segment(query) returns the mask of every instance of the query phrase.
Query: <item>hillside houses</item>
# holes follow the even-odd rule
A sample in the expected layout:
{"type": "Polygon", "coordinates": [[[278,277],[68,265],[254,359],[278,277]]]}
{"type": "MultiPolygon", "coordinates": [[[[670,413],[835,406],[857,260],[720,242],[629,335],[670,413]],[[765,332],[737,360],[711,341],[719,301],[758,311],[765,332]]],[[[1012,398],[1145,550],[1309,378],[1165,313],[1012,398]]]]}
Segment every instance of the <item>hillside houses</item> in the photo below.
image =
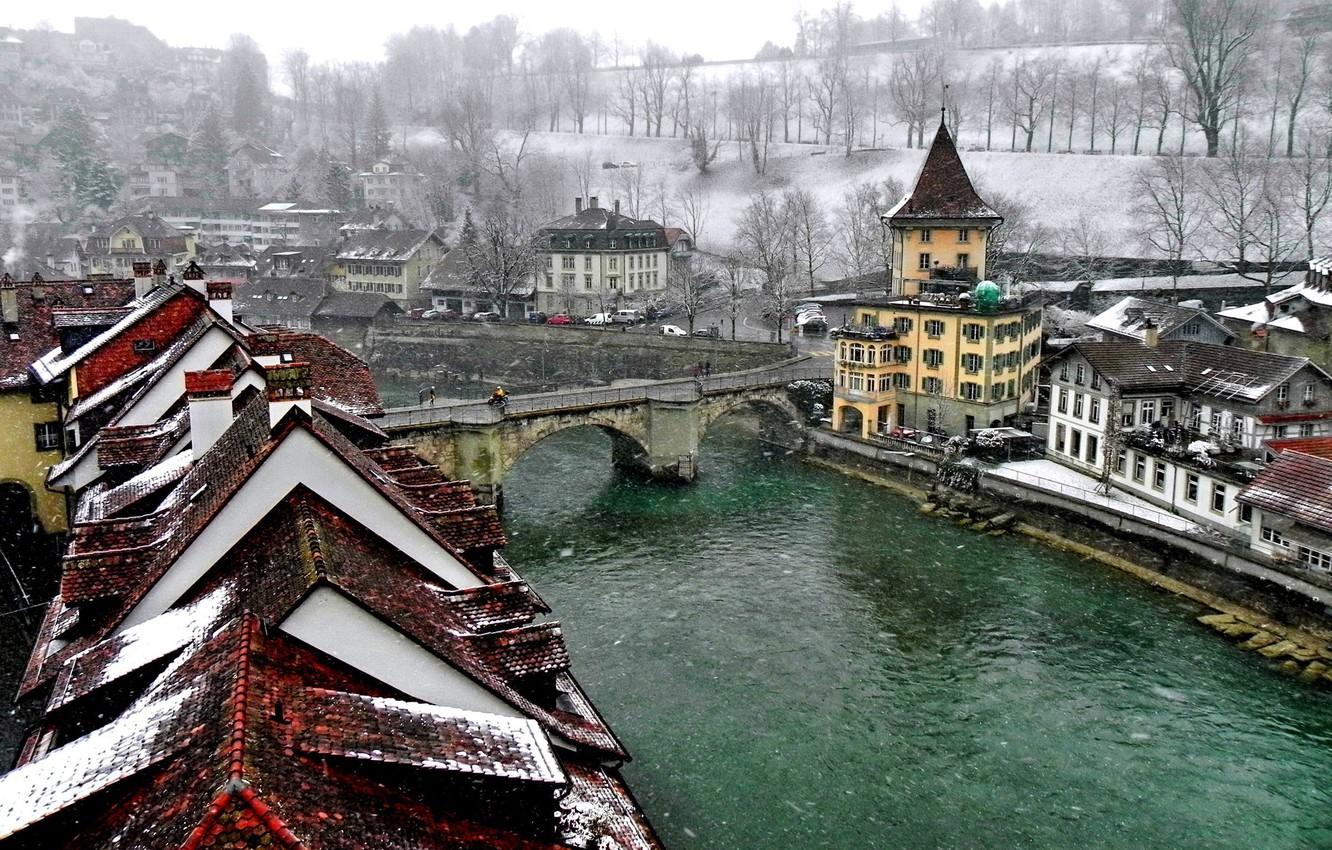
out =
{"type": "Polygon", "coordinates": [[[347,292],[384,294],[404,307],[412,305],[423,298],[421,285],[437,262],[442,258],[447,247],[438,233],[419,230],[359,230],[344,235],[337,245],[332,273],[334,288],[347,292]]]}

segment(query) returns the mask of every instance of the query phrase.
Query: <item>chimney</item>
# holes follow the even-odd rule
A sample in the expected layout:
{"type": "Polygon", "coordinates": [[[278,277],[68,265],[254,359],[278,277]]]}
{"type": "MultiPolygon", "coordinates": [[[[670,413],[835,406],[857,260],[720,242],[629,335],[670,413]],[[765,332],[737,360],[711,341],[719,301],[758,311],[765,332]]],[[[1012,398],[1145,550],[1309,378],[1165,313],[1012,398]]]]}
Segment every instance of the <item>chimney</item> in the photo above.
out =
{"type": "Polygon", "coordinates": [[[220,280],[218,281],[209,281],[206,285],[206,295],[209,305],[217,315],[230,324],[234,322],[233,317],[233,311],[232,290],[233,286],[232,281],[220,280]]]}
{"type": "Polygon", "coordinates": [[[1149,348],[1156,348],[1159,342],[1159,328],[1152,320],[1148,319],[1144,323],[1143,327],[1144,331],[1144,344],[1149,348]]]}
{"type": "Polygon", "coordinates": [[[613,211],[616,216],[620,215],[620,200],[616,199],[613,203],[613,211]]]}
{"type": "Polygon", "coordinates": [[[191,261],[181,275],[186,284],[202,294],[206,293],[204,285],[205,274],[195,261],[191,261]]]}
{"type": "Polygon", "coordinates": [[[275,425],[294,407],[300,408],[307,416],[311,415],[310,391],[311,387],[311,368],[308,362],[294,361],[266,366],[266,382],[270,413],[270,426],[275,425]]]}
{"type": "Polygon", "coordinates": [[[0,321],[6,324],[18,324],[17,290],[14,281],[10,274],[6,273],[0,279],[0,321]]]}
{"type": "Polygon", "coordinates": [[[151,276],[152,268],[152,264],[148,262],[133,262],[133,272],[135,283],[135,294],[136,298],[141,299],[148,295],[154,287],[154,281],[151,276]]]}
{"type": "Polygon", "coordinates": [[[599,198],[596,196],[591,196],[588,200],[588,204],[590,209],[599,209],[599,198]]]}
{"type": "Polygon", "coordinates": [[[189,408],[191,447],[196,459],[211,448],[232,423],[232,405],[231,392],[235,377],[229,369],[185,372],[186,392],[189,408]]]}
{"type": "Polygon", "coordinates": [[[164,287],[167,283],[167,267],[164,261],[160,259],[154,264],[152,271],[154,283],[154,287],[164,287]]]}
{"type": "Polygon", "coordinates": [[[575,213],[580,214],[583,209],[583,198],[579,196],[575,198],[575,213]]]}

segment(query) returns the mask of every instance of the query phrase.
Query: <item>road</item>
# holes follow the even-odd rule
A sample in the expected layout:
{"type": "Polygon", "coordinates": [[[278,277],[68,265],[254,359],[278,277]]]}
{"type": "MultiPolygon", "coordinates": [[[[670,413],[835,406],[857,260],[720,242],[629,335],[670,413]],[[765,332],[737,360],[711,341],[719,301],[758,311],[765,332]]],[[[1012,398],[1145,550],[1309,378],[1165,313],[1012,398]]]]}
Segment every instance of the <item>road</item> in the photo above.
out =
{"type": "MultiPolygon", "coordinates": [[[[775,325],[769,320],[762,317],[760,307],[753,298],[746,302],[735,328],[736,340],[771,342],[776,342],[775,325]]],[[[818,356],[831,356],[833,349],[833,340],[825,333],[804,334],[796,332],[794,336],[797,353],[818,356]]],[[[711,327],[718,328],[722,338],[729,339],[731,335],[731,321],[729,313],[720,309],[701,312],[696,318],[694,325],[695,330],[711,327]]],[[[659,334],[663,324],[672,324],[688,331],[688,321],[679,313],[660,322],[654,322],[632,328],[630,332],[652,334],[659,334]]],[[[829,319],[833,327],[844,323],[841,316],[835,308],[829,312],[829,319]]],[[[789,330],[783,334],[783,341],[787,341],[791,336],[789,330]]]]}

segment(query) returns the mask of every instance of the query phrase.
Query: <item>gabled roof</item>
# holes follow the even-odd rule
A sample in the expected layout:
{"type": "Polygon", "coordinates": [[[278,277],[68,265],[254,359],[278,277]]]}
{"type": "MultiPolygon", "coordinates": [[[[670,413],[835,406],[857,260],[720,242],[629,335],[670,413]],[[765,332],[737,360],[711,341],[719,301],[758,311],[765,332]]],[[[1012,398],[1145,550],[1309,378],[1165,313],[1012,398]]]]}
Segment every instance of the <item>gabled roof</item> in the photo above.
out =
{"type": "Polygon", "coordinates": [[[237,281],[233,282],[232,299],[233,312],[252,322],[256,316],[268,319],[309,320],[330,287],[325,280],[300,277],[261,277],[251,281],[237,281]]]}
{"type": "Polygon", "coordinates": [[[1332,461],[1332,436],[1324,436],[1320,437],[1299,437],[1293,438],[1271,439],[1264,442],[1264,446],[1276,454],[1280,454],[1291,451],[1323,458],[1332,461]]]}
{"type": "Polygon", "coordinates": [[[14,837],[27,843],[106,850],[117,847],[298,847],[313,850],[395,846],[432,850],[555,850],[577,840],[559,811],[575,802],[604,814],[622,850],[652,850],[660,846],[616,771],[558,753],[531,720],[435,706],[398,698],[275,630],[266,630],[257,616],[245,613],[202,630],[183,622],[152,637],[172,646],[174,658],[124,714],[93,732],[27,762],[0,780],[0,847],[14,837]],[[495,817],[472,801],[476,792],[505,811],[522,806],[530,818],[495,817]]]}
{"type": "Polygon", "coordinates": [[[587,208],[575,213],[552,221],[542,227],[542,231],[600,231],[612,234],[625,231],[656,231],[660,233],[664,231],[663,225],[651,219],[637,219],[600,206],[587,208]]]}
{"type": "Polygon", "coordinates": [[[1076,342],[1050,359],[1051,364],[1076,352],[1082,355],[1103,378],[1125,391],[1135,392],[1156,390],[1203,394],[1244,403],[1257,403],[1305,367],[1313,368],[1325,381],[1332,383],[1332,377],[1307,358],[1292,357],[1231,346],[1188,341],[1165,341],[1154,347],[1125,340],[1108,342],[1076,342]]]}
{"type": "Polygon", "coordinates": [[[365,293],[330,290],[313,312],[315,316],[329,318],[373,319],[385,310],[395,314],[403,312],[402,308],[387,296],[380,293],[365,293]]]}
{"type": "Polygon", "coordinates": [[[978,195],[963,164],[945,120],[941,118],[941,122],[911,191],[887,216],[891,223],[903,223],[936,220],[976,219],[993,225],[1003,218],[978,195]]]}
{"type": "Polygon", "coordinates": [[[30,281],[14,283],[19,320],[12,325],[7,324],[0,328],[0,391],[24,388],[33,383],[29,367],[34,361],[54,348],[58,351],[60,340],[52,321],[58,307],[110,308],[126,304],[134,298],[134,287],[131,281],[111,280],[107,281],[51,281],[35,284],[30,281]]]}
{"type": "Polygon", "coordinates": [[[1332,533],[1332,459],[1294,451],[1284,451],[1270,464],[1236,497],[1241,502],[1290,519],[1327,533],[1332,533]]]}
{"type": "Polygon", "coordinates": [[[1199,322],[1212,325],[1219,330],[1229,339],[1233,334],[1201,308],[1185,307],[1128,295],[1087,322],[1087,327],[1141,340],[1145,339],[1148,321],[1156,326],[1162,339],[1174,331],[1191,322],[1199,322]]]}
{"type": "Polygon", "coordinates": [[[377,415],[383,412],[380,396],[372,374],[366,363],[345,349],[317,334],[281,328],[266,328],[247,337],[243,344],[255,357],[291,354],[294,360],[309,363],[311,367],[311,395],[354,414],[365,416],[377,415]]]}
{"type": "Polygon", "coordinates": [[[145,296],[132,302],[132,310],[112,326],[70,353],[64,353],[58,345],[39,358],[31,360],[31,370],[38,383],[45,385],[61,376],[112,340],[155,312],[168,302],[178,297],[203,299],[202,295],[182,283],[175,283],[156,287],[145,296]]]}
{"type": "Polygon", "coordinates": [[[182,232],[150,212],[139,215],[130,215],[122,216],[110,222],[95,229],[91,234],[91,238],[110,238],[119,230],[125,227],[130,227],[134,229],[144,238],[178,238],[183,236],[182,232]]]}
{"type": "Polygon", "coordinates": [[[435,232],[419,230],[351,230],[347,238],[339,243],[336,249],[336,255],[339,261],[377,261],[406,262],[413,258],[427,241],[434,240],[443,246],[443,241],[435,232]]]}

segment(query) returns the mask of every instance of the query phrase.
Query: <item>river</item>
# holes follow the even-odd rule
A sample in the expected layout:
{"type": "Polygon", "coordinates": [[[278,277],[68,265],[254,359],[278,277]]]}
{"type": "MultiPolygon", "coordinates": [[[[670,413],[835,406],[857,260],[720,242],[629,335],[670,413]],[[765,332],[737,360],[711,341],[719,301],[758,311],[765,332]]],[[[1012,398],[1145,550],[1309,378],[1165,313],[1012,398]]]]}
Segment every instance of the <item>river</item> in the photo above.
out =
{"type": "Polygon", "coordinates": [[[556,434],[521,459],[505,482],[509,557],[562,619],[580,679],[635,756],[625,774],[671,850],[798,847],[857,848],[1328,848],[1332,841],[1332,693],[1289,680],[1194,622],[1198,608],[1105,568],[1018,538],[988,538],[918,514],[910,502],[861,482],[764,452],[745,430],[722,424],[712,428],[701,450],[701,480],[688,488],[636,481],[610,470],[608,439],[587,427],[556,434]]]}

